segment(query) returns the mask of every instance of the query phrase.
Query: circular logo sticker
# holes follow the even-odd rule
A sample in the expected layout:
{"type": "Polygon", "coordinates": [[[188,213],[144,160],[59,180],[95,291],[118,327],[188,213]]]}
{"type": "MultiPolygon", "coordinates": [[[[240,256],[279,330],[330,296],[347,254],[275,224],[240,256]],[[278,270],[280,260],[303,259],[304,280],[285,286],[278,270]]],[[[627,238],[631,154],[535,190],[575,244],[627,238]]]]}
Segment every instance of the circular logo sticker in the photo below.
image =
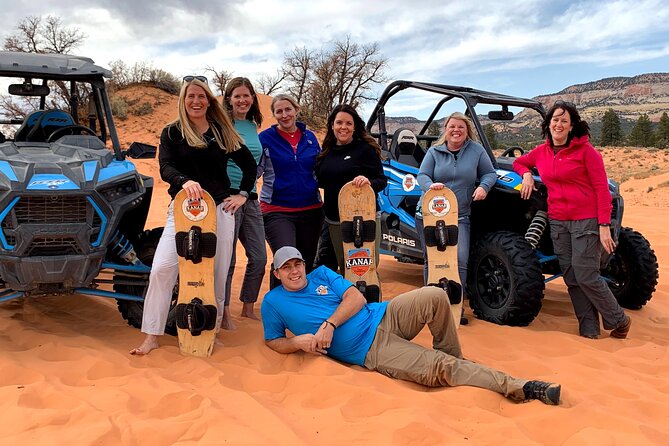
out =
{"type": "Polygon", "coordinates": [[[370,249],[364,248],[359,249],[354,249],[348,250],[348,258],[345,262],[345,267],[350,270],[359,277],[361,277],[368,272],[374,261],[371,255],[370,249]]]}
{"type": "Polygon", "coordinates": [[[436,217],[442,217],[446,215],[450,211],[451,207],[450,202],[443,196],[435,196],[430,200],[428,209],[431,214],[436,217]]]}
{"type": "Polygon", "coordinates": [[[207,204],[204,200],[198,199],[194,199],[192,200],[187,198],[183,201],[182,206],[182,211],[185,216],[190,220],[195,222],[203,220],[208,214],[209,210],[207,204]]]}
{"type": "Polygon", "coordinates": [[[402,184],[404,192],[409,192],[415,189],[416,185],[416,178],[411,174],[406,174],[403,178],[402,184]]]}

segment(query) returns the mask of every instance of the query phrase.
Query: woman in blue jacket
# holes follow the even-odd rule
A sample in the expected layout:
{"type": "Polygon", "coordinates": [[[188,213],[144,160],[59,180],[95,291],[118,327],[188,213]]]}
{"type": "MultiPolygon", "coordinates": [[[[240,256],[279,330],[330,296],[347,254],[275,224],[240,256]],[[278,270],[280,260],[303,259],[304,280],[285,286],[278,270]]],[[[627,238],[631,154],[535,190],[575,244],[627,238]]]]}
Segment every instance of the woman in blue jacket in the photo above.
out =
{"type": "MultiPolygon", "coordinates": [[[[272,100],[271,109],[277,123],[259,134],[259,138],[263,152],[258,168],[258,175],[263,175],[263,182],[259,200],[264,222],[266,239],[273,253],[283,246],[294,246],[303,254],[308,273],[312,268],[323,221],[322,202],[314,173],[315,160],[320,153],[320,146],[313,132],[307,129],[305,124],[296,120],[299,106],[295,98],[287,94],[278,94],[272,100]]],[[[280,283],[270,275],[270,286],[274,287],[280,283]]]]}
{"type": "MultiPolygon", "coordinates": [[[[490,158],[484,148],[480,145],[471,120],[462,113],[457,112],[450,115],[445,121],[443,134],[427,152],[421,165],[417,179],[422,190],[449,188],[453,191],[458,201],[458,266],[460,279],[463,289],[466,282],[470,240],[470,217],[472,201],[485,199],[496,180],[496,174],[490,158]]],[[[423,238],[423,225],[421,212],[417,212],[416,224],[419,234],[423,238]]],[[[423,280],[427,281],[427,254],[424,246],[425,267],[423,280]]]]}

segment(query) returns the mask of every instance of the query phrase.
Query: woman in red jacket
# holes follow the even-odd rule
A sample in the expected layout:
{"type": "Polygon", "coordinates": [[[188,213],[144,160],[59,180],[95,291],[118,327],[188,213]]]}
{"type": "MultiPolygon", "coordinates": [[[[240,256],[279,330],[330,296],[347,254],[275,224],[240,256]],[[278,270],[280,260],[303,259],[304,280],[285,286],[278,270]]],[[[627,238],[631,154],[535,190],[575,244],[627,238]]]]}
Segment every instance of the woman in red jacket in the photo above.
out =
{"type": "Polygon", "coordinates": [[[625,314],[600,274],[601,247],[608,253],[612,253],[616,246],[610,231],[611,199],[607,177],[602,157],[589,142],[589,126],[580,116],[574,104],[558,100],[549,110],[542,124],[543,135],[547,141],[514,161],[514,170],[522,176],[521,197],[528,200],[535,187],[531,169],[536,167],[548,191],[548,208],[551,236],[558,259],[579,324],[580,336],[595,339],[600,335],[599,315],[601,314],[604,328],[611,331],[610,336],[617,338],[626,338],[631,324],[631,318],[625,314]]]}

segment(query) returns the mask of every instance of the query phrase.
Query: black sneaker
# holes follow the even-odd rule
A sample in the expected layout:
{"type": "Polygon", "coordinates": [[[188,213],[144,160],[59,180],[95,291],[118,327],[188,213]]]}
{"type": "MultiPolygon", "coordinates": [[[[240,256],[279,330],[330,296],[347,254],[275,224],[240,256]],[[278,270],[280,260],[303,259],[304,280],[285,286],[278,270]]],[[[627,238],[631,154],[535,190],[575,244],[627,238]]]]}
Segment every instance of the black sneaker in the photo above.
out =
{"type": "Polygon", "coordinates": [[[561,384],[553,383],[535,380],[531,380],[524,384],[523,389],[524,395],[526,400],[539,400],[544,403],[550,405],[558,405],[560,400],[561,384]]]}

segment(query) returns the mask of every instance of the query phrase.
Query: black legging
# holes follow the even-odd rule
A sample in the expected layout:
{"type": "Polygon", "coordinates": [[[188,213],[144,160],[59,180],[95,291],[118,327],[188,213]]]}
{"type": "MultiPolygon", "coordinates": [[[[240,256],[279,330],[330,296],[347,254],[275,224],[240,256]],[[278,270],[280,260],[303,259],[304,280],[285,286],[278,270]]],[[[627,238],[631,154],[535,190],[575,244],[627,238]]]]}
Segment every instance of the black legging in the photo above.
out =
{"type": "MultiPolygon", "coordinates": [[[[273,254],[283,246],[291,246],[297,248],[304,258],[307,273],[312,270],[324,218],[322,208],[311,209],[311,210],[292,212],[271,212],[263,215],[266,239],[273,254]]],[[[270,288],[274,288],[281,283],[270,273],[270,288]]]]}

